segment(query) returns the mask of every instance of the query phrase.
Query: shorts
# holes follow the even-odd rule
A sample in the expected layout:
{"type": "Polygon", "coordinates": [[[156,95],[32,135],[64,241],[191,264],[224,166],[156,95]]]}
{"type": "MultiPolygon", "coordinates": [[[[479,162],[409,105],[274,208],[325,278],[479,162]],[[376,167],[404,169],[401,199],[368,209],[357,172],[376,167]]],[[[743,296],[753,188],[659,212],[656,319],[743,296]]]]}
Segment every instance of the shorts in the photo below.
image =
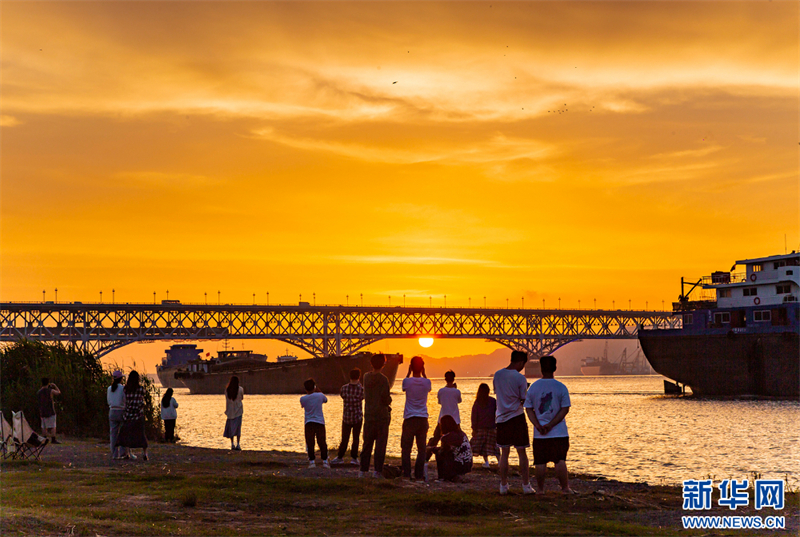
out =
{"type": "Polygon", "coordinates": [[[56,429],[56,415],[51,415],[53,416],[45,417],[41,418],[41,425],[42,429],[56,429]]]}
{"type": "Polygon", "coordinates": [[[534,465],[541,465],[550,462],[557,463],[561,461],[566,461],[567,454],[569,449],[569,437],[557,437],[553,438],[534,438],[533,443],[534,465]]]}
{"type": "Polygon", "coordinates": [[[499,447],[505,447],[526,448],[530,446],[530,440],[525,414],[521,414],[502,423],[497,423],[497,443],[499,447]]]}

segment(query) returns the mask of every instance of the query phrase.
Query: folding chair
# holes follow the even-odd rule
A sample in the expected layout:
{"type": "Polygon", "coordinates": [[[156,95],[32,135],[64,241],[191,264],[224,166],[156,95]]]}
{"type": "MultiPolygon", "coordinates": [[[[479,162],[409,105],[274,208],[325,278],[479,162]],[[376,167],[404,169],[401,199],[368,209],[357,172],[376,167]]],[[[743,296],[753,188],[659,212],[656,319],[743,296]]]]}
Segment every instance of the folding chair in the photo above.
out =
{"type": "Polygon", "coordinates": [[[13,441],[16,452],[15,456],[24,459],[30,459],[38,461],[41,453],[48,443],[49,440],[45,437],[40,435],[33,430],[25,418],[23,412],[13,412],[13,441]]]}
{"type": "Polygon", "coordinates": [[[13,458],[15,454],[14,444],[12,440],[13,434],[13,430],[11,426],[5,418],[4,414],[0,410],[0,416],[2,416],[2,422],[0,425],[0,434],[2,437],[2,444],[0,444],[0,454],[4,460],[9,458],[13,458]]]}

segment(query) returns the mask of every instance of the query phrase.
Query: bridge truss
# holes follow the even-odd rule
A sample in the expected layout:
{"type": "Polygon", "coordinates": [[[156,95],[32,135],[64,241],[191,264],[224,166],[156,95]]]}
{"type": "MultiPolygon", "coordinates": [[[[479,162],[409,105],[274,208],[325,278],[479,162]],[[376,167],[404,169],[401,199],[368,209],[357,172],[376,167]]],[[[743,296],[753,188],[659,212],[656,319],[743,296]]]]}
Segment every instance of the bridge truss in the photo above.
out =
{"type": "Polygon", "coordinates": [[[430,337],[490,340],[515,350],[524,350],[533,358],[541,357],[570,342],[582,339],[634,339],[639,328],[678,328],[681,320],[670,312],[656,311],[559,310],[399,307],[165,304],[0,303],[0,343],[28,339],[51,343],[69,344],[100,356],[131,343],[171,340],[276,339],[298,347],[317,357],[331,355],[350,355],[381,339],[430,337]]]}

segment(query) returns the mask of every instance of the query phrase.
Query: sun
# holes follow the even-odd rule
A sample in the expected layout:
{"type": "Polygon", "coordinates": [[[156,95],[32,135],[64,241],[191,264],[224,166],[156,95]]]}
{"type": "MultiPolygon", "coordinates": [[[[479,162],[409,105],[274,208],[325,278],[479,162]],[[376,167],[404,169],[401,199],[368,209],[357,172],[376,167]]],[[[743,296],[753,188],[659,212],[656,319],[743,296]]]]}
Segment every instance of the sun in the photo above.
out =
{"type": "Polygon", "coordinates": [[[419,343],[422,347],[427,348],[431,347],[434,341],[435,340],[431,337],[420,337],[419,339],[419,343]]]}

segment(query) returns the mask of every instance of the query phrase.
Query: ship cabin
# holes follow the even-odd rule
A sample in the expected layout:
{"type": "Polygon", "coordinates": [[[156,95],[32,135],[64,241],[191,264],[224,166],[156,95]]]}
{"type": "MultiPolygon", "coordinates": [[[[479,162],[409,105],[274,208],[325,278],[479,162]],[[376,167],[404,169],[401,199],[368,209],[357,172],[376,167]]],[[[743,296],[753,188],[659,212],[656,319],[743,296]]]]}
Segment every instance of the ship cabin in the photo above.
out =
{"type": "Polygon", "coordinates": [[[165,351],[166,355],[162,360],[162,367],[174,367],[183,366],[194,360],[198,359],[203,350],[197,348],[197,345],[191,344],[180,344],[176,345],[173,345],[165,351]]]}
{"type": "Polygon", "coordinates": [[[717,271],[703,278],[698,283],[705,293],[714,293],[715,297],[709,296],[704,300],[694,302],[694,308],[681,307],[681,312],[684,331],[704,331],[711,329],[743,333],[782,331],[798,325],[798,297],[800,293],[800,253],[794,252],[787,254],[737,261],[730,271],[717,271]],[[742,265],[745,271],[736,271],[742,265]]]}

